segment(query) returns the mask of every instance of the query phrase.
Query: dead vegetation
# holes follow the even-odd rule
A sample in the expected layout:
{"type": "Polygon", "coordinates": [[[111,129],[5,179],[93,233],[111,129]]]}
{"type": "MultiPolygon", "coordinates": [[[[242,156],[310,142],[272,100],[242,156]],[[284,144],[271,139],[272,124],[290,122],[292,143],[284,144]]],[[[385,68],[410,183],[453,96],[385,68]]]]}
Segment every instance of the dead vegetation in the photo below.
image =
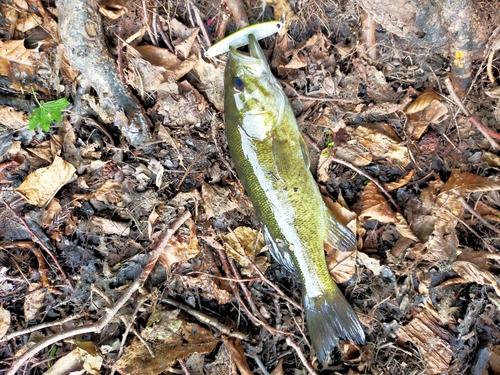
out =
{"type": "MultiPolygon", "coordinates": [[[[456,15],[447,19],[423,11],[428,2],[332,1],[209,2],[111,1],[107,2],[11,0],[0,4],[0,154],[0,367],[2,373],[93,374],[351,374],[500,374],[500,298],[499,259],[500,183],[498,86],[500,46],[497,2],[455,2],[456,15]],[[328,366],[319,366],[311,350],[300,302],[300,282],[272,261],[251,206],[233,170],[228,156],[222,114],[224,64],[207,61],[202,56],[209,43],[249,23],[285,17],[289,34],[264,41],[274,71],[284,86],[310,150],[312,168],[329,207],[358,235],[358,250],[348,254],[327,248],[328,267],[359,315],[368,338],[364,347],[345,342],[328,366]],[[48,132],[29,130],[29,115],[42,103],[65,97],[72,103],[48,132]]],[[[446,1],[434,1],[435,12],[451,13],[446,1]]]]}

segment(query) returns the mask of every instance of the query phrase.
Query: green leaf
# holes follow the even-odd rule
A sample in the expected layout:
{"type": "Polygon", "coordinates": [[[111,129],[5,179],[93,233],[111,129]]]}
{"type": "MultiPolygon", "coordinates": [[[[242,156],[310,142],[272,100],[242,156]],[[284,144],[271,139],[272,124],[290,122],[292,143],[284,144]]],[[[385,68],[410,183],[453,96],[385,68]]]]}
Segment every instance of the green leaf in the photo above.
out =
{"type": "Polygon", "coordinates": [[[45,103],[42,99],[39,103],[39,108],[36,108],[32,113],[29,119],[29,129],[33,130],[39,125],[42,130],[48,132],[50,128],[52,121],[55,121],[59,124],[61,121],[61,111],[70,104],[66,98],[62,98],[55,101],[45,103]]]}

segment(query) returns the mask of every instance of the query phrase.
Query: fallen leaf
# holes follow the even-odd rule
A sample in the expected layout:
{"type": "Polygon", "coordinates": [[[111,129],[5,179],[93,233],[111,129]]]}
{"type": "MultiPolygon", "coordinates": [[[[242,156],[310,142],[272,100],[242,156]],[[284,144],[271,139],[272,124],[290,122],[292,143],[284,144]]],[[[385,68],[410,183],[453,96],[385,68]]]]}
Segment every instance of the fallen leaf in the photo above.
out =
{"type": "Polygon", "coordinates": [[[171,266],[175,263],[184,262],[196,256],[200,252],[200,248],[197,236],[196,235],[196,226],[192,218],[189,218],[179,230],[176,236],[172,236],[167,246],[163,250],[158,260],[170,271],[171,266]]]}
{"type": "Polygon", "coordinates": [[[202,199],[203,207],[207,215],[207,218],[217,217],[222,214],[237,209],[239,206],[233,197],[233,194],[229,188],[225,187],[221,187],[217,185],[211,185],[203,182],[202,187],[202,191],[201,195],[202,199]]]}
{"type": "Polygon", "coordinates": [[[58,360],[46,371],[44,375],[64,375],[76,373],[79,371],[91,375],[100,375],[103,359],[97,352],[93,343],[89,342],[83,343],[77,343],[78,347],[58,360]]]}
{"type": "Polygon", "coordinates": [[[24,128],[28,126],[29,116],[25,112],[16,110],[10,106],[0,105],[0,123],[5,126],[9,129],[14,130],[19,130],[24,128]]]}
{"type": "Polygon", "coordinates": [[[386,161],[391,164],[398,165],[402,167],[406,167],[410,161],[407,147],[401,145],[401,141],[389,124],[381,123],[375,123],[371,124],[364,124],[360,125],[355,129],[349,130],[351,138],[366,149],[370,151],[375,161],[386,161]]]}
{"type": "Polygon", "coordinates": [[[265,5],[271,5],[274,9],[274,19],[279,20],[284,19],[285,27],[291,24],[291,22],[297,19],[297,17],[292,9],[290,4],[288,0],[267,0],[265,5]]]}
{"type": "Polygon", "coordinates": [[[350,252],[345,252],[332,248],[326,247],[327,254],[326,259],[327,264],[330,274],[337,284],[341,284],[351,280],[355,272],[356,262],[356,258],[357,250],[350,252]]]}
{"type": "Polygon", "coordinates": [[[335,157],[346,161],[356,166],[360,167],[369,165],[373,160],[373,155],[365,147],[360,144],[355,140],[351,140],[346,143],[339,146],[335,149],[335,157]]]}
{"type": "Polygon", "coordinates": [[[149,348],[153,351],[154,357],[152,357],[148,350],[142,342],[138,340],[134,340],[125,350],[122,357],[115,363],[115,367],[118,372],[123,375],[156,375],[162,373],[168,368],[176,363],[178,359],[183,359],[194,353],[209,353],[216,347],[218,340],[207,330],[196,324],[189,323],[182,318],[178,316],[179,310],[169,311],[160,311],[158,307],[150,318],[147,326],[142,335],[148,342],[149,348]]]}
{"type": "Polygon", "coordinates": [[[45,298],[46,290],[45,288],[42,288],[40,284],[32,284],[28,287],[28,293],[25,294],[23,307],[24,311],[24,319],[28,322],[36,318],[37,315],[44,305],[43,303],[45,298]]]}
{"type": "Polygon", "coordinates": [[[436,92],[431,89],[427,89],[418,97],[406,108],[405,113],[408,114],[416,113],[422,111],[430,105],[434,101],[441,101],[441,96],[436,92]]]}
{"type": "Polygon", "coordinates": [[[119,0],[106,0],[106,1],[99,3],[99,12],[106,17],[112,20],[116,20],[125,14],[129,10],[123,5],[127,3],[119,0]]]}
{"type": "Polygon", "coordinates": [[[478,176],[467,172],[463,172],[458,169],[453,169],[451,173],[450,177],[443,186],[441,191],[444,192],[455,189],[459,191],[459,192],[468,193],[483,191],[500,190],[500,182],[494,181],[490,178],[478,176]]]}
{"type": "Polygon", "coordinates": [[[362,252],[358,252],[357,257],[358,262],[362,265],[363,265],[371,271],[372,271],[375,276],[381,275],[380,274],[384,266],[380,265],[380,260],[370,257],[369,255],[362,252]]]}
{"type": "Polygon", "coordinates": [[[59,156],[55,156],[52,164],[47,167],[38,169],[28,175],[21,185],[16,190],[19,194],[31,204],[40,207],[44,207],[60,189],[73,178],[73,176],[76,170],[72,165],[68,163],[59,156]]]}
{"type": "Polygon", "coordinates": [[[230,256],[240,264],[245,267],[251,266],[251,261],[255,260],[255,256],[265,250],[265,242],[263,234],[261,232],[248,227],[238,227],[227,234],[220,234],[220,237],[223,239],[226,250],[230,256]]]}
{"type": "Polygon", "coordinates": [[[241,375],[253,375],[253,373],[250,369],[246,357],[241,340],[231,338],[223,337],[222,340],[228,349],[231,354],[231,359],[233,360],[241,375]]]}
{"type": "Polygon", "coordinates": [[[406,185],[412,178],[414,174],[414,170],[410,170],[404,175],[395,181],[390,183],[384,184],[386,191],[390,192],[398,189],[406,185]]]}
{"type": "Polygon", "coordinates": [[[397,221],[395,224],[395,226],[400,235],[416,242],[419,242],[419,240],[415,235],[409,226],[406,220],[400,213],[396,213],[396,217],[397,221]]]}
{"type": "Polygon", "coordinates": [[[476,212],[482,216],[485,220],[496,222],[500,222],[500,210],[494,208],[484,203],[480,200],[479,199],[476,203],[475,208],[476,212]]]}
{"type": "Polygon", "coordinates": [[[118,222],[105,218],[96,216],[92,216],[91,221],[94,225],[98,227],[102,233],[110,235],[117,235],[126,237],[130,235],[130,227],[129,223],[118,222]]]}
{"type": "Polygon", "coordinates": [[[270,374],[271,375],[285,375],[285,373],[283,367],[283,359],[280,359],[277,366],[276,367],[270,374]]]}
{"type": "Polygon", "coordinates": [[[0,339],[6,334],[10,327],[11,319],[11,315],[9,311],[1,306],[0,307],[0,339]]]}
{"type": "Polygon", "coordinates": [[[489,271],[482,269],[480,269],[477,265],[467,261],[455,261],[452,265],[452,269],[460,276],[464,279],[471,283],[476,283],[482,285],[489,285],[493,287],[498,297],[500,297],[500,281],[494,274],[489,271]]]}
{"type": "Polygon", "coordinates": [[[200,275],[196,277],[188,276],[182,276],[181,279],[183,283],[187,289],[191,289],[195,287],[200,289],[200,295],[207,299],[215,300],[221,305],[231,302],[234,298],[233,294],[229,291],[219,286],[215,278],[211,277],[208,275],[200,275]]]}
{"type": "Polygon", "coordinates": [[[375,220],[386,224],[390,223],[394,224],[398,221],[395,214],[384,197],[374,183],[369,183],[363,191],[362,198],[362,208],[359,217],[360,220],[375,220]]]}
{"type": "Polygon", "coordinates": [[[153,226],[159,217],[158,213],[156,212],[156,208],[155,206],[148,217],[148,237],[151,241],[153,238],[152,239],[153,230],[153,226]]]}
{"type": "Polygon", "coordinates": [[[76,199],[84,199],[86,200],[95,199],[102,202],[109,203],[116,203],[121,202],[122,194],[121,185],[117,181],[107,180],[94,191],[88,194],[75,194],[74,197],[76,199]]]}
{"type": "Polygon", "coordinates": [[[42,211],[41,216],[41,224],[42,228],[47,228],[52,225],[55,219],[57,214],[59,213],[61,209],[61,205],[59,204],[59,200],[55,198],[54,197],[42,211]]]}

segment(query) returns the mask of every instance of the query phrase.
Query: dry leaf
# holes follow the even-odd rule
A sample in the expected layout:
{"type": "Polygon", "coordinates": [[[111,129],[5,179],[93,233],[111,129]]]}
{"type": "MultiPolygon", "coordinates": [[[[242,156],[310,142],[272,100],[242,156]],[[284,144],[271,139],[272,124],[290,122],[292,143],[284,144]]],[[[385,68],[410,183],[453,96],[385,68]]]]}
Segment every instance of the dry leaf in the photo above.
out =
{"type": "Polygon", "coordinates": [[[475,175],[471,173],[466,172],[462,172],[458,169],[453,169],[450,177],[442,188],[441,192],[444,192],[455,189],[459,191],[459,192],[470,193],[482,191],[500,190],[500,182],[494,181],[492,179],[475,175]]]}
{"type": "Polygon", "coordinates": [[[432,123],[437,124],[445,120],[448,116],[448,108],[444,104],[439,101],[435,100],[427,107],[421,112],[415,113],[409,115],[409,125],[408,129],[411,134],[413,138],[419,139],[427,129],[428,125],[432,123]]]}
{"type": "Polygon", "coordinates": [[[112,20],[116,20],[126,13],[129,10],[123,5],[127,3],[120,0],[107,0],[99,4],[99,12],[106,17],[112,20]]]}
{"type": "Polygon", "coordinates": [[[341,284],[350,281],[355,271],[357,250],[350,252],[343,252],[326,246],[325,248],[327,253],[326,258],[327,265],[329,270],[330,274],[336,283],[341,284]]]}
{"type": "Polygon", "coordinates": [[[395,214],[390,207],[384,196],[380,192],[378,188],[373,183],[369,183],[365,188],[363,192],[362,198],[363,200],[361,213],[359,216],[360,220],[376,220],[382,223],[395,223],[398,221],[395,214]]]}
{"type": "Polygon", "coordinates": [[[0,339],[6,334],[10,327],[11,319],[11,315],[9,311],[1,306],[0,307],[0,339]]]}
{"type": "Polygon", "coordinates": [[[41,224],[42,228],[46,228],[53,224],[54,221],[56,216],[60,211],[61,210],[61,206],[58,199],[54,198],[53,198],[46,207],[42,210],[41,217],[41,224]]]}
{"type": "Polygon", "coordinates": [[[83,370],[84,373],[91,375],[100,375],[103,358],[98,354],[94,344],[90,342],[81,343],[77,343],[78,347],[58,360],[46,371],[44,375],[65,375],[83,370]]]}
{"type": "Polygon", "coordinates": [[[396,217],[397,221],[395,224],[395,226],[400,235],[419,243],[419,239],[418,239],[410,228],[406,220],[400,213],[396,213],[396,217]]]}
{"type": "Polygon", "coordinates": [[[24,301],[24,318],[27,322],[30,321],[36,317],[38,313],[42,308],[45,297],[46,289],[42,288],[40,284],[31,284],[28,289],[28,293],[25,294],[24,301]]]}
{"type": "Polygon", "coordinates": [[[195,80],[194,84],[199,91],[204,93],[209,101],[212,103],[217,110],[222,111],[224,107],[224,65],[220,63],[218,67],[216,67],[211,63],[206,63],[203,59],[199,59],[193,68],[192,72],[197,79],[195,80]]]}
{"type": "Polygon", "coordinates": [[[201,296],[207,299],[214,300],[214,299],[221,305],[231,302],[234,298],[233,294],[229,291],[219,286],[215,278],[211,277],[208,275],[200,275],[196,277],[190,276],[181,276],[181,279],[184,285],[187,289],[198,288],[201,290],[201,296]]]}
{"type": "Polygon", "coordinates": [[[201,194],[203,206],[208,218],[216,217],[227,212],[237,209],[239,207],[238,203],[234,200],[233,195],[234,195],[229,188],[223,187],[216,185],[211,185],[203,182],[202,187],[202,192],[201,194]]]}
{"type": "Polygon", "coordinates": [[[84,199],[86,200],[95,199],[102,202],[109,203],[116,203],[121,202],[122,192],[120,183],[110,180],[106,180],[101,186],[94,191],[88,194],[75,194],[74,197],[76,199],[84,199]]]}
{"type": "Polygon", "coordinates": [[[276,367],[271,373],[270,375],[285,375],[285,373],[283,367],[283,359],[280,359],[277,366],[276,367]]]}
{"type": "Polygon", "coordinates": [[[389,192],[396,190],[406,185],[412,178],[414,174],[414,170],[411,170],[395,181],[384,185],[384,188],[389,192]]]}
{"type": "Polygon", "coordinates": [[[418,97],[406,108],[405,113],[408,114],[416,113],[422,111],[431,104],[434,100],[441,101],[440,95],[431,89],[427,89],[418,97]]]}
{"type": "Polygon", "coordinates": [[[455,261],[452,265],[452,269],[460,276],[464,279],[472,283],[476,283],[482,285],[488,285],[492,286],[499,297],[500,297],[500,282],[494,274],[489,271],[481,269],[476,265],[470,262],[466,261],[455,261]]]}
{"type": "Polygon", "coordinates": [[[288,0],[267,0],[265,5],[271,5],[274,9],[274,17],[276,20],[280,20],[283,18],[285,21],[285,27],[291,24],[291,22],[297,19],[297,17],[292,9],[290,4],[288,0]]]}
{"type": "Polygon", "coordinates": [[[265,241],[261,232],[248,227],[237,227],[235,230],[227,234],[220,234],[220,237],[223,239],[226,250],[230,256],[243,266],[246,267],[250,266],[256,255],[265,250],[265,241]]]}
{"type": "Polygon", "coordinates": [[[200,248],[197,236],[196,235],[196,226],[192,218],[189,218],[181,228],[176,235],[171,238],[168,244],[163,250],[158,260],[170,271],[171,266],[175,263],[184,262],[196,256],[200,252],[200,248]]]}
{"type": "Polygon", "coordinates": [[[447,343],[452,340],[450,333],[441,327],[431,315],[427,311],[423,311],[410,321],[410,323],[399,329],[397,334],[399,339],[405,342],[410,342],[417,346],[425,361],[425,369],[429,374],[436,375],[441,374],[448,369],[453,357],[453,352],[451,346],[447,343]]]}
{"type": "Polygon", "coordinates": [[[398,165],[402,167],[406,167],[410,161],[407,147],[401,145],[401,141],[390,125],[382,123],[375,123],[371,124],[362,124],[355,129],[349,130],[351,138],[350,144],[354,140],[368,150],[369,150],[372,155],[374,160],[387,161],[392,164],[398,165]]]}
{"type": "Polygon", "coordinates": [[[475,208],[476,212],[481,215],[484,219],[495,222],[500,222],[500,210],[498,210],[484,203],[480,200],[479,199],[476,203],[475,208]]]}
{"type": "Polygon", "coordinates": [[[358,252],[357,257],[359,263],[369,269],[376,276],[380,275],[381,271],[382,271],[383,267],[380,263],[380,260],[372,258],[369,255],[362,252],[358,252]]]}
{"type": "Polygon", "coordinates": [[[190,53],[194,43],[196,42],[199,31],[199,28],[194,28],[196,29],[192,29],[192,33],[189,37],[178,44],[175,45],[175,50],[180,57],[184,59],[188,57],[190,53]]]}
{"type": "Polygon", "coordinates": [[[71,180],[76,170],[73,166],[65,161],[60,156],[55,156],[53,162],[49,167],[41,168],[28,175],[24,182],[15,190],[31,204],[42,208],[65,184],[71,180]]]}
{"type": "Polygon", "coordinates": [[[497,155],[493,153],[485,151],[481,159],[487,163],[489,167],[498,169],[500,166],[500,156],[497,155]]]}
{"type": "Polygon", "coordinates": [[[163,76],[166,81],[170,79],[177,81],[189,72],[193,68],[199,58],[194,55],[182,61],[174,54],[167,49],[149,45],[133,47],[128,46],[129,53],[134,54],[134,52],[147,61],[156,66],[164,67],[166,70],[163,76]]]}
{"type": "Polygon", "coordinates": [[[346,161],[354,165],[360,167],[369,165],[373,160],[373,156],[365,147],[360,144],[355,140],[351,140],[346,143],[339,146],[335,149],[335,157],[346,161]]]}
{"type": "Polygon", "coordinates": [[[178,316],[180,310],[168,311],[161,311],[159,307],[150,317],[146,328],[141,334],[147,341],[154,354],[153,358],[142,342],[138,340],[133,341],[125,350],[122,357],[115,363],[115,367],[118,372],[123,375],[157,375],[164,372],[168,368],[176,363],[178,359],[183,359],[194,353],[198,353],[202,354],[211,352],[217,344],[218,340],[207,330],[198,325],[187,322],[178,316]]]}
{"type": "Polygon", "coordinates": [[[246,360],[245,351],[244,353],[243,346],[240,340],[231,338],[223,337],[223,341],[225,345],[228,349],[231,354],[231,359],[233,360],[241,375],[254,375],[250,368],[246,360]]]}
{"type": "Polygon", "coordinates": [[[100,231],[105,234],[111,235],[128,236],[130,235],[130,224],[121,222],[113,221],[109,219],[97,216],[93,216],[91,220],[93,224],[99,227],[100,231]]]}
{"type": "Polygon", "coordinates": [[[154,207],[153,209],[148,217],[148,237],[151,241],[153,238],[152,239],[153,230],[153,226],[156,221],[159,217],[158,213],[156,211],[154,207]]]}
{"type": "Polygon", "coordinates": [[[8,129],[15,130],[19,130],[23,128],[28,128],[28,122],[29,116],[25,112],[16,110],[10,106],[0,105],[0,124],[7,127],[8,129]]]}

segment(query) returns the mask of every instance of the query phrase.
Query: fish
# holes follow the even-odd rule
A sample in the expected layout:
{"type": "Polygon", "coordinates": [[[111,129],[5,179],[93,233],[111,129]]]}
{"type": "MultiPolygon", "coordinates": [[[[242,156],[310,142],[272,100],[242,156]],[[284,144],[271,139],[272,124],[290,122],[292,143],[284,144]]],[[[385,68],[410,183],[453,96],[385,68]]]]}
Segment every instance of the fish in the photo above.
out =
{"type": "Polygon", "coordinates": [[[279,82],[274,76],[256,37],[248,34],[248,54],[238,51],[234,46],[230,46],[224,74],[224,121],[229,150],[237,175],[253,205],[274,259],[294,274],[300,275],[305,318],[312,346],[320,363],[326,363],[342,338],[360,344],[365,343],[365,334],[356,313],[330,275],[325,258],[325,243],[343,251],[356,250],[356,238],[353,232],[343,225],[326,206],[310,169],[309,156],[304,138],[300,132],[291,106],[279,82]]]}

